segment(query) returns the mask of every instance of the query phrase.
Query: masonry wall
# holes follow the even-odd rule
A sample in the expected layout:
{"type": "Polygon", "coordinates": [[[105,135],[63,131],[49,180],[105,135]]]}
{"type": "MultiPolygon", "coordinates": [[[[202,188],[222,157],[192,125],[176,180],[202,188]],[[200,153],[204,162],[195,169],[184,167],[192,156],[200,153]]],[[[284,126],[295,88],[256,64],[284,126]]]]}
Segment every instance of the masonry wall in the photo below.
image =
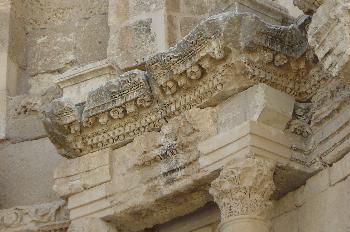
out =
{"type": "Polygon", "coordinates": [[[35,1],[13,0],[0,0],[0,35],[0,65],[0,132],[3,136],[0,141],[0,208],[9,208],[15,206],[49,202],[59,199],[52,190],[53,182],[53,171],[60,157],[49,140],[42,124],[39,112],[40,103],[46,90],[53,85],[53,81],[56,75],[72,67],[79,66],[106,58],[109,35],[108,18],[108,0],[41,0],[35,1]]]}

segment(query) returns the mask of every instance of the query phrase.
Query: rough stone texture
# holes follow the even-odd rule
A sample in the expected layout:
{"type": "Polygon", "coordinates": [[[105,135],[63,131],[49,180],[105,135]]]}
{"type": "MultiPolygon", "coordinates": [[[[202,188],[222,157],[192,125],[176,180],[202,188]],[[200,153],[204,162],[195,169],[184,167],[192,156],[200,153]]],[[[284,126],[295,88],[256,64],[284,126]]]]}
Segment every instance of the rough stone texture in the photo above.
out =
{"type": "Polygon", "coordinates": [[[249,120],[258,121],[267,125],[281,129],[285,128],[287,124],[291,119],[294,106],[294,99],[290,96],[269,87],[267,85],[261,84],[262,85],[257,85],[247,90],[228,100],[219,106],[219,131],[226,131],[242,124],[242,122],[249,120]],[[237,110],[245,107],[247,108],[244,110],[237,110]]]}
{"type": "Polygon", "coordinates": [[[0,210],[0,231],[12,232],[35,231],[40,231],[47,232],[56,231],[61,232],[65,231],[68,227],[69,223],[69,213],[67,209],[65,201],[58,201],[44,204],[27,206],[19,206],[10,209],[0,210]]]}
{"type": "Polygon", "coordinates": [[[72,222],[67,232],[97,232],[95,231],[102,232],[117,232],[117,230],[112,225],[97,218],[83,218],[85,219],[80,219],[72,222]]]}
{"type": "Polygon", "coordinates": [[[314,49],[316,54],[326,70],[331,73],[331,75],[335,77],[340,76],[347,80],[350,72],[349,67],[349,47],[348,45],[350,40],[349,31],[350,16],[349,11],[349,2],[346,0],[328,0],[323,4],[321,5],[313,16],[308,32],[309,43],[314,49]]]}
{"type": "Polygon", "coordinates": [[[51,27],[40,30],[34,30],[29,32],[27,43],[26,46],[28,49],[27,54],[28,66],[28,70],[31,75],[59,70],[65,70],[69,67],[76,64],[85,64],[92,61],[101,60],[107,57],[107,40],[109,33],[107,25],[107,19],[105,15],[101,15],[84,21],[78,21],[78,23],[61,26],[61,28],[51,27]]]}
{"type": "Polygon", "coordinates": [[[20,142],[30,140],[34,140],[48,136],[41,121],[41,118],[39,112],[41,101],[39,97],[19,96],[18,97],[10,98],[8,101],[7,131],[6,138],[13,142],[20,142]]]}
{"type": "Polygon", "coordinates": [[[294,4],[305,13],[308,14],[312,14],[317,10],[319,6],[325,2],[324,0],[293,0],[294,4]]]}
{"type": "Polygon", "coordinates": [[[53,170],[60,158],[57,154],[57,152],[47,138],[37,140],[8,145],[0,151],[0,178],[1,194],[0,201],[1,208],[9,208],[18,205],[28,205],[49,202],[57,199],[57,197],[52,190],[53,182],[53,170]]]}
{"type": "Polygon", "coordinates": [[[233,161],[225,166],[217,179],[213,181],[211,185],[210,194],[213,195],[215,201],[220,208],[221,214],[221,221],[224,223],[233,218],[239,216],[247,215],[252,216],[263,216],[266,210],[268,210],[271,206],[271,202],[269,200],[274,190],[273,175],[275,166],[274,162],[267,160],[262,160],[254,158],[248,158],[239,162],[233,161]]]}
{"type": "MultiPolygon", "coordinates": [[[[305,82],[313,83],[314,76],[307,76],[307,82],[303,75],[307,75],[314,60],[307,58],[306,51],[307,47],[305,35],[295,26],[291,27],[276,27],[269,24],[252,15],[229,12],[208,19],[199,25],[191,34],[169,51],[154,56],[146,62],[146,72],[135,69],[115,77],[115,81],[108,82],[103,86],[90,92],[85,105],[73,106],[73,100],[64,98],[57,99],[45,111],[45,123],[51,138],[60,150],[63,156],[70,158],[82,155],[111,146],[118,147],[130,142],[135,136],[147,131],[157,130],[169,119],[186,110],[196,107],[205,107],[209,105],[215,105],[232,95],[241,91],[257,83],[265,83],[279,90],[284,91],[298,99],[307,98],[317,90],[317,84],[308,88],[305,82]],[[281,36],[283,46],[256,35],[265,34],[272,36],[277,34],[281,36]],[[252,30],[243,30],[248,25],[252,26],[252,30]],[[236,45],[242,46],[237,50],[236,45]],[[291,39],[286,41],[285,37],[291,39]]],[[[285,123],[288,118],[284,118],[280,124],[285,123]]]]}
{"type": "MultiPolygon", "coordinates": [[[[237,3],[245,5],[250,1],[240,0],[158,0],[140,1],[134,0],[130,1],[126,0],[109,0],[109,25],[111,29],[108,51],[108,56],[118,56],[117,63],[123,69],[128,69],[135,66],[141,65],[149,57],[159,52],[164,51],[179,41],[191,31],[201,21],[209,16],[221,13],[230,6],[237,3]],[[143,44],[147,44],[147,46],[140,46],[143,44]],[[137,36],[134,36],[136,31],[137,36]]],[[[279,17],[286,18],[287,14],[280,16],[282,7],[275,6],[270,8],[268,14],[261,13],[262,18],[269,20],[279,14],[279,17]],[[274,8],[278,9],[276,15],[276,10],[271,10],[274,8]]],[[[263,1],[255,1],[247,7],[239,8],[238,13],[246,12],[253,4],[264,6],[272,3],[267,3],[263,1]]],[[[259,6],[254,9],[263,12],[259,6]]]]}
{"type": "MultiPolygon", "coordinates": [[[[277,188],[273,197],[277,202],[270,215],[275,231],[301,232],[306,231],[348,231],[349,173],[350,130],[349,121],[350,90],[347,82],[348,44],[347,40],[348,6],[347,1],[293,1],[308,14],[315,14],[309,27],[310,18],[302,17],[297,22],[286,13],[299,14],[288,0],[273,1],[284,5],[289,10],[268,1],[242,0],[110,0],[108,5],[106,0],[14,1],[9,12],[9,1],[0,0],[0,64],[3,71],[0,75],[0,102],[5,103],[8,95],[22,94],[9,99],[8,110],[1,104],[0,114],[7,115],[7,137],[10,141],[1,141],[0,160],[0,185],[5,197],[1,197],[1,208],[56,199],[51,192],[53,166],[56,160],[50,156],[54,151],[46,139],[34,140],[46,136],[38,122],[38,103],[44,102],[45,124],[52,140],[63,155],[75,159],[61,161],[55,173],[55,191],[67,200],[73,224],[69,231],[116,231],[100,219],[80,219],[89,216],[106,219],[123,231],[135,231],[163,223],[193,211],[212,200],[208,192],[209,185],[225,164],[254,155],[276,161],[274,181],[277,188]],[[63,99],[52,98],[45,93],[44,88],[51,87],[54,82],[63,88],[63,99]],[[95,63],[95,61],[106,58],[109,39],[108,54],[118,57],[95,63]],[[271,87],[262,86],[241,92],[258,83],[264,83],[271,87]],[[304,186],[280,199],[283,195],[306,182],[304,186]],[[220,13],[220,15],[207,19],[208,15],[220,13]],[[174,45],[172,49],[154,56],[174,45]],[[72,69],[86,63],[90,65],[72,69]],[[202,20],[201,24],[192,30],[202,20]]],[[[199,210],[196,214],[145,231],[183,231],[212,232],[217,228],[218,212],[214,206],[214,214],[205,215],[199,210]]],[[[242,212],[249,206],[264,205],[271,190],[264,192],[250,181],[247,188],[229,195],[242,212]],[[258,194],[243,195],[247,189],[258,194]]],[[[0,231],[16,219],[24,218],[24,226],[31,226],[32,222],[25,217],[16,217],[24,211],[41,221],[53,214],[45,207],[29,206],[0,211],[0,231]]],[[[40,231],[65,231],[66,227],[47,227],[40,231]]],[[[236,184],[245,182],[226,174],[228,180],[236,184]]],[[[246,170],[245,165],[233,169],[246,170]]],[[[20,226],[15,231],[24,231],[20,226]]]]}

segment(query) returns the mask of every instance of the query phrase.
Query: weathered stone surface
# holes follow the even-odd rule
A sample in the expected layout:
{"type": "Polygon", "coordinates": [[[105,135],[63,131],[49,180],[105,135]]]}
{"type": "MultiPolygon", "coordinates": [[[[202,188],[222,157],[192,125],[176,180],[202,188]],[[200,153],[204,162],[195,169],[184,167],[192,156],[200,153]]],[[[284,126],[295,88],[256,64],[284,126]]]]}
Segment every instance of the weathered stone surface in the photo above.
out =
{"type": "Polygon", "coordinates": [[[264,84],[259,84],[227,100],[219,106],[219,131],[226,131],[240,125],[244,122],[250,120],[257,121],[270,126],[281,129],[285,129],[288,122],[292,119],[292,115],[294,107],[294,99],[290,96],[271,88],[264,84]],[[244,108],[246,110],[239,110],[244,108]]]}
{"type": "MultiPolygon", "coordinates": [[[[68,125],[63,128],[51,124],[50,119],[46,120],[51,134],[59,147],[67,149],[61,153],[68,157],[78,156],[110,146],[121,146],[130,141],[137,135],[147,131],[157,130],[170,118],[194,107],[204,107],[208,105],[215,105],[229,96],[260,82],[265,83],[273,87],[286,92],[298,98],[304,98],[316,90],[317,85],[311,88],[305,88],[303,79],[313,61],[306,58],[306,41],[303,33],[295,27],[275,27],[265,23],[254,16],[234,13],[230,12],[210,18],[202,23],[188,36],[181,42],[167,52],[159,54],[150,59],[147,63],[145,72],[135,70],[125,73],[120,79],[130,83],[130,87],[117,90],[110,82],[103,87],[91,92],[86,105],[78,109],[66,109],[75,112],[84,111],[81,119],[78,112],[74,121],[68,120],[68,125]],[[277,33],[283,35],[280,39],[284,46],[277,45],[275,41],[264,40],[264,36],[258,37],[262,33],[274,35],[277,33]],[[140,99],[140,95],[144,94],[148,82],[152,92],[140,99]],[[252,30],[241,29],[247,25],[253,26],[252,30]],[[135,76],[142,82],[130,80],[135,76]],[[241,46],[242,50],[236,50],[235,45],[241,46]],[[120,96],[127,96],[126,100],[120,100],[120,96]],[[102,132],[104,126],[110,132],[102,132]],[[282,37],[291,38],[289,40],[282,39],[282,37]],[[139,87],[138,91],[131,90],[139,87]],[[282,81],[281,76],[287,80],[282,81]],[[289,69],[295,70],[290,73],[289,69]],[[253,47],[257,48],[252,52],[253,47]],[[71,142],[66,143],[67,139],[71,142]]],[[[60,117],[64,117],[51,112],[44,114],[60,117]]]]}
{"type": "Polygon", "coordinates": [[[348,210],[349,206],[349,183],[349,179],[345,180],[334,187],[330,188],[316,196],[314,196],[307,202],[301,207],[299,217],[299,223],[300,231],[304,232],[309,231],[327,231],[331,230],[336,232],[340,232],[345,231],[349,228],[350,224],[349,219],[348,221],[349,214],[348,210]]]}
{"type": "Polygon", "coordinates": [[[65,159],[60,161],[55,170],[54,177],[55,181],[55,185],[53,187],[54,191],[61,197],[67,197],[69,196],[97,186],[110,181],[111,180],[110,167],[110,150],[102,150],[88,155],[83,158],[78,158],[73,160],[69,160],[65,159]]]}
{"type": "Polygon", "coordinates": [[[97,232],[95,231],[104,232],[117,232],[117,230],[110,224],[97,218],[84,218],[72,222],[67,232],[97,232]]]}
{"type": "Polygon", "coordinates": [[[46,72],[60,71],[65,70],[75,64],[84,64],[93,61],[105,59],[107,55],[107,40],[109,33],[107,24],[107,20],[105,16],[102,16],[90,19],[85,21],[81,21],[76,24],[71,24],[63,26],[59,29],[55,28],[49,28],[41,30],[36,30],[29,32],[29,38],[27,42],[28,52],[27,50],[28,69],[31,75],[46,72]]]}
{"type": "Polygon", "coordinates": [[[267,160],[262,160],[254,158],[249,158],[239,161],[233,161],[224,166],[223,170],[218,178],[212,182],[210,192],[213,196],[215,202],[219,205],[221,212],[221,220],[224,222],[235,217],[244,215],[257,216],[263,216],[266,210],[273,206],[269,200],[274,190],[273,175],[275,166],[274,162],[267,160]]]}
{"type": "Polygon", "coordinates": [[[333,185],[334,185],[350,176],[350,156],[348,153],[345,157],[333,165],[331,169],[330,170],[330,184],[333,185]]]}
{"type": "Polygon", "coordinates": [[[6,138],[14,142],[18,142],[37,139],[41,138],[46,137],[47,133],[42,123],[39,111],[40,106],[41,102],[40,97],[19,96],[17,97],[8,99],[7,128],[6,138]]]}
{"type": "Polygon", "coordinates": [[[156,31],[154,29],[154,25],[156,21],[160,22],[163,21],[162,16],[157,19],[153,18],[149,18],[125,25],[120,28],[111,31],[111,37],[109,43],[109,51],[108,56],[116,56],[118,64],[122,69],[134,66],[144,62],[148,57],[160,51],[158,46],[162,46],[158,44],[156,31]]]}
{"type": "Polygon", "coordinates": [[[69,222],[69,213],[67,209],[65,201],[59,201],[55,202],[37,205],[27,206],[18,206],[14,208],[8,209],[0,210],[0,231],[9,232],[38,231],[49,231],[64,231],[68,228],[69,222]]]}
{"type": "MultiPolygon", "coordinates": [[[[350,18],[349,9],[349,2],[346,0],[326,0],[318,9],[314,15],[308,31],[308,37],[309,43],[314,49],[316,54],[326,70],[334,77],[340,76],[347,80],[350,72],[349,67],[349,47],[348,45],[350,40],[349,31],[349,22],[350,18]]],[[[324,1],[315,1],[316,3],[320,4],[324,1]]]]}
{"type": "Polygon", "coordinates": [[[308,14],[312,14],[317,10],[320,5],[324,3],[324,0],[293,0],[295,5],[305,13],[308,14]]]}
{"type": "Polygon", "coordinates": [[[46,138],[37,140],[8,145],[0,151],[0,156],[1,160],[0,165],[0,185],[1,193],[0,202],[1,208],[9,208],[18,205],[28,205],[48,202],[57,200],[56,194],[52,191],[53,181],[53,170],[60,158],[57,154],[57,152],[48,139],[46,138]]]}

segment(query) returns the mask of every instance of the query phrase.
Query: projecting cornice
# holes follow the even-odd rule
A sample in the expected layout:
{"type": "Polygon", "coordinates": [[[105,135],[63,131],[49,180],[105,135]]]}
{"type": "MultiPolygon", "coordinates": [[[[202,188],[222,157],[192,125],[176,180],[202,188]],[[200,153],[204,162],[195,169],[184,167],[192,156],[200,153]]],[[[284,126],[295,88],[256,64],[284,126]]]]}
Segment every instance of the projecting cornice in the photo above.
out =
{"type": "MultiPolygon", "coordinates": [[[[307,40],[303,32],[299,30],[298,25],[282,26],[268,24],[252,14],[240,14],[232,12],[228,12],[206,19],[179,43],[168,51],[155,56],[146,62],[145,71],[133,70],[118,76],[114,72],[111,65],[96,66],[97,71],[92,71],[91,67],[69,75],[78,75],[80,80],[84,74],[107,72],[110,80],[97,89],[90,92],[85,102],[76,106],[77,101],[64,98],[57,99],[44,107],[45,123],[51,139],[63,156],[72,158],[109,147],[116,148],[124,145],[145,132],[157,130],[171,118],[187,110],[197,107],[214,106],[226,99],[230,96],[258,83],[265,83],[276,89],[280,90],[293,96],[298,100],[305,100],[310,98],[318,88],[321,79],[327,77],[320,75],[313,75],[317,70],[313,69],[315,60],[312,52],[308,50],[307,40]]],[[[60,77],[66,84],[69,78],[60,77]]]]}

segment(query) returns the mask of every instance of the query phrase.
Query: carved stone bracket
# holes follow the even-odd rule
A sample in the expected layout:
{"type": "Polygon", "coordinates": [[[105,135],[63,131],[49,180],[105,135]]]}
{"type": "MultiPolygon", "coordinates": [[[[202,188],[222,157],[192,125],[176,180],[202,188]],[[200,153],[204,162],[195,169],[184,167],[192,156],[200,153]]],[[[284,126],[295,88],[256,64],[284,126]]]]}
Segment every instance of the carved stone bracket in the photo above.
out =
{"type": "Polygon", "coordinates": [[[213,196],[221,211],[221,221],[220,231],[248,231],[252,232],[259,231],[268,231],[268,224],[264,222],[266,211],[270,208],[272,204],[269,200],[274,190],[273,173],[274,175],[275,162],[268,160],[251,157],[240,161],[232,161],[226,165],[224,167],[219,177],[212,182],[210,192],[213,196]],[[252,223],[255,225],[254,230],[248,230],[243,228],[250,228],[252,223]],[[256,221],[260,221],[260,226],[256,227],[256,221]],[[230,225],[226,225],[228,222],[230,225]]]}

